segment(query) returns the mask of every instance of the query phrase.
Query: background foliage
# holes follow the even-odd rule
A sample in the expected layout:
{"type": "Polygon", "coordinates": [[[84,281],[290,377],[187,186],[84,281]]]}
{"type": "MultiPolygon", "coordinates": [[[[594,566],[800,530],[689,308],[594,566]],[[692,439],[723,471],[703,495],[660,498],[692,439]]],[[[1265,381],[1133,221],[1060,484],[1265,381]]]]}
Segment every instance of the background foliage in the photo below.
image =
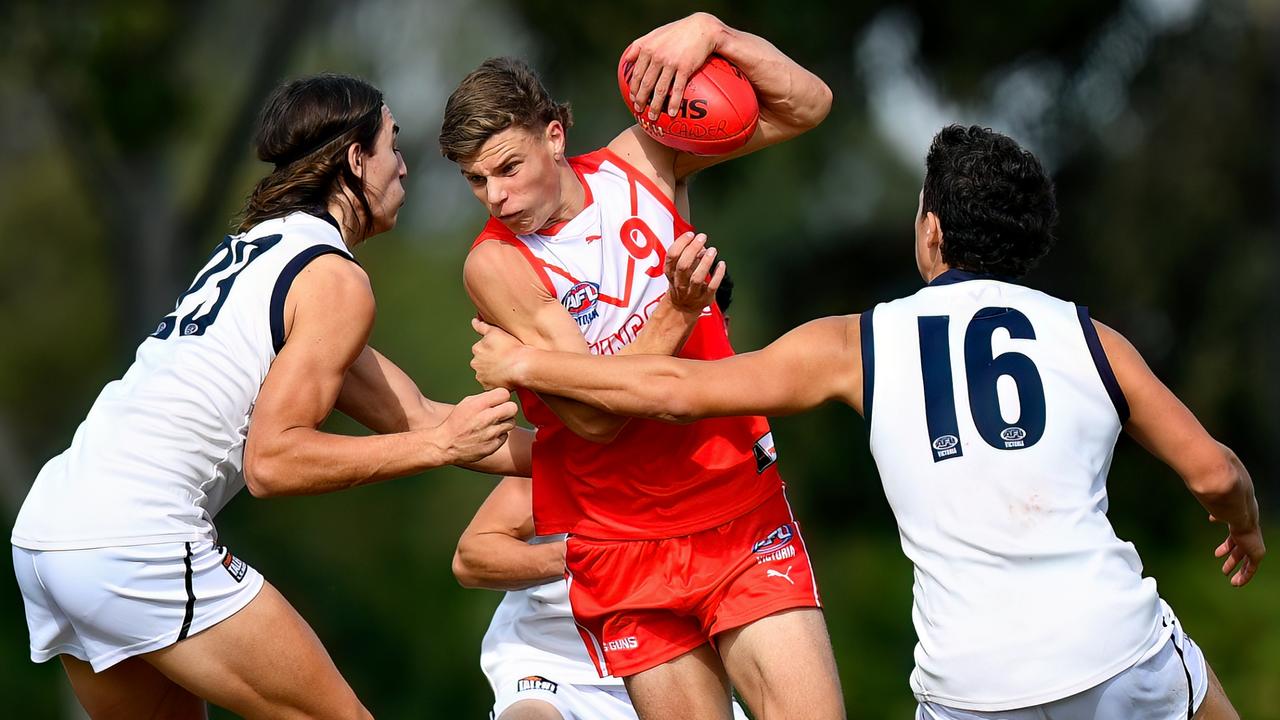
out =
{"type": "MultiPolygon", "coordinates": [[[[745,0],[702,5],[734,26],[765,36],[829,82],[837,102],[826,124],[794,142],[704,173],[693,186],[694,220],[720,248],[736,278],[735,345],[750,350],[812,316],[860,311],[920,286],[911,261],[910,230],[928,140],[943,123],[973,121],[1007,132],[1037,152],[1056,177],[1062,214],[1059,244],[1028,283],[1080,303],[1131,338],[1156,371],[1251,469],[1272,529],[1280,455],[1279,333],[1280,205],[1280,12],[1271,0],[1040,0],[999,4],[858,1],[790,3],[745,0]]],[[[263,169],[248,145],[255,111],[270,88],[283,78],[330,69],[364,75],[384,89],[402,127],[410,196],[398,228],[359,251],[380,300],[374,344],[403,365],[430,396],[453,400],[476,389],[467,368],[470,310],[460,282],[461,258],[485,215],[434,147],[443,101],[462,75],[491,54],[518,54],[535,62],[554,93],[575,103],[571,147],[584,153],[607,142],[629,121],[612,76],[627,42],[691,9],[668,0],[626,4],[490,1],[132,2],[21,2],[0,6],[0,474],[0,512],[10,523],[38,467],[64,447],[101,385],[123,373],[138,342],[186,284],[263,169]]],[[[499,595],[458,589],[448,570],[453,543],[492,482],[464,471],[446,470],[334,496],[262,501],[243,496],[218,517],[223,539],[270,578],[311,622],[354,687],[378,717],[484,717],[492,698],[477,665],[479,640],[499,595]]],[[[773,423],[793,497],[816,559],[851,717],[908,717],[914,706],[905,679],[911,666],[910,577],[856,414],[835,407],[773,423]]],[[[1172,473],[1125,439],[1117,450],[1111,481],[1111,515],[1120,535],[1135,542],[1164,594],[1203,647],[1244,718],[1280,718],[1280,627],[1274,614],[1279,580],[1268,565],[1246,590],[1229,589],[1210,553],[1221,537],[1172,473]]],[[[8,572],[0,573],[0,691],[13,718],[76,717],[57,664],[29,664],[20,595],[8,572]]],[[[339,417],[334,429],[359,432],[339,417]]]]}

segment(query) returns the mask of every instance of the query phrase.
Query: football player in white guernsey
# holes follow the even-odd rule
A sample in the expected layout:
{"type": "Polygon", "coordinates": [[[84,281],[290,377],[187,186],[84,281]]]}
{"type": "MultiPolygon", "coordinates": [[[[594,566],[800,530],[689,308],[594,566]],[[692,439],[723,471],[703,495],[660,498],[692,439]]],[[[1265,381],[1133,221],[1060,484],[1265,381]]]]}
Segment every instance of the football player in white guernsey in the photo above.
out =
{"type": "MultiPolygon", "coordinates": [[[[715,53],[732,60],[752,84],[759,98],[760,120],[754,136],[739,150],[715,157],[676,152],[632,125],[597,152],[571,159],[568,152],[569,107],[554,101],[525,63],[507,58],[491,59],[463,80],[447,104],[440,140],[443,155],[454,161],[491,218],[468,257],[463,274],[467,289],[481,314],[538,347],[581,353],[675,353],[692,333],[700,313],[680,313],[656,296],[658,286],[639,277],[635,297],[630,290],[633,273],[659,277],[663,256],[688,224],[677,214],[689,177],[704,168],[789,140],[819,125],[831,107],[828,85],[764,39],[730,27],[707,13],[697,13],[656,29],[630,45],[627,57],[635,61],[630,91],[636,104],[676,115],[687,79],[715,53]],[[553,242],[560,232],[572,237],[572,244],[553,242]],[[578,280],[572,287],[558,288],[564,277],[578,280]],[[515,237],[534,237],[524,247],[515,237]]],[[[697,590],[686,597],[668,593],[674,605],[703,608],[705,615],[675,613],[641,597],[610,618],[609,601],[592,602],[592,622],[617,628],[642,625],[635,635],[595,642],[599,633],[587,628],[602,666],[618,667],[641,717],[728,718],[731,683],[749,708],[772,717],[843,718],[844,709],[834,660],[813,581],[776,587],[797,597],[754,601],[747,580],[719,584],[731,596],[728,601],[697,590]],[[727,627],[720,629],[711,615],[723,608],[727,627]],[[676,620],[696,629],[657,627],[676,620]],[[730,618],[730,609],[739,604],[744,618],[730,618]]],[[[614,447],[629,437],[627,419],[550,393],[539,398],[575,436],[614,447]]],[[[616,535],[617,525],[597,530],[613,551],[629,552],[642,542],[702,536],[685,532],[641,534],[664,520],[662,512],[628,517],[641,531],[616,535]]],[[[594,581],[631,600],[642,572],[606,576],[584,564],[573,587],[581,596],[594,581]]],[[[675,501],[681,512],[725,513],[726,507],[675,501]]],[[[730,498],[763,509],[755,486],[730,498]]],[[[694,560],[727,568],[712,552],[698,550],[694,560]]],[[[707,447],[751,453],[728,442],[707,447]]],[[[593,488],[615,487],[609,478],[596,478],[593,488]]],[[[582,495],[573,495],[574,508],[586,507],[582,495]]]]}
{"type": "Polygon", "coordinates": [[[405,374],[367,345],[374,318],[374,299],[368,278],[350,254],[355,245],[394,226],[404,195],[405,164],[396,146],[397,126],[378,89],[356,78],[328,74],[285,83],[270,96],[260,119],[256,154],[276,167],[253,189],[238,233],[225,239],[155,331],[143,341],[126,375],[104,387],[66,451],[44,465],[22,507],[12,533],[14,567],[26,609],[33,662],[59,657],[80,702],[92,718],[205,718],[207,700],[248,718],[370,718],[307,623],[259,573],[220,544],[212,518],[244,486],[257,497],[324,493],[458,463],[502,474],[528,472],[528,433],[512,431],[516,406],[503,391],[468,397],[456,406],[428,401],[405,374]],[[335,406],[380,434],[368,437],[338,436],[318,429],[335,406]]]}
{"type": "Polygon", "coordinates": [[[1157,593],[1132,545],[1117,539],[1106,517],[1105,482],[1115,442],[1122,429],[1170,467],[1228,534],[1215,551],[1233,587],[1250,582],[1265,554],[1252,481],[1238,457],[1211,436],[1119,333],[1088,317],[1087,310],[1015,283],[1050,247],[1056,210],[1052,184],[1035,158],[1007,137],[980,127],[950,126],[933,138],[915,228],[916,265],[928,286],[912,296],[879,305],[867,313],[811,321],[757,352],[704,364],[664,357],[590,358],[526,347],[499,329],[480,323],[473,365],[486,387],[527,387],[566,396],[616,413],[680,421],[738,413],[791,414],[834,400],[846,403],[868,419],[871,449],[915,574],[913,620],[919,638],[911,680],[920,720],[998,718],[1013,720],[1129,720],[1237,717],[1203,656],[1157,593]]]}

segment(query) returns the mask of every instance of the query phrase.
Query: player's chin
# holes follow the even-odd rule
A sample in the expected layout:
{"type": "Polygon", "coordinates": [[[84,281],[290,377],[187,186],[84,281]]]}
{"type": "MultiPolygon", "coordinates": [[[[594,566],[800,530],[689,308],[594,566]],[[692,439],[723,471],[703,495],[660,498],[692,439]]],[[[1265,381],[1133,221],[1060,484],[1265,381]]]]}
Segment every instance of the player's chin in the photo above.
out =
{"type": "Polygon", "coordinates": [[[390,209],[387,220],[388,225],[387,230],[393,229],[397,223],[399,213],[405,202],[405,195],[402,193],[399,199],[393,205],[390,209]]]}
{"type": "Polygon", "coordinates": [[[528,232],[528,228],[527,215],[522,212],[515,212],[495,217],[506,229],[516,234],[523,234],[528,232]]]}

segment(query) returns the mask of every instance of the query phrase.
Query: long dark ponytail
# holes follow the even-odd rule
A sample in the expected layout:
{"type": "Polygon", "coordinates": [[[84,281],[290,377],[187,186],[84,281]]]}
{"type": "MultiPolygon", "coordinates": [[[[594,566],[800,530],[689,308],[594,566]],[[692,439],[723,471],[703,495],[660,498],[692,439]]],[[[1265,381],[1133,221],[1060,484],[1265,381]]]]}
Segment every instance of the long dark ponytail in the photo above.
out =
{"type": "Polygon", "coordinates": [[[371,151],[381,124],[383,99],[381,91],[363,80],[339,74],[324,74],[285,82],[268,99],[260,116],[255,142],[257,158],[274,165],[274,170],[256,184],[240,216],[239,231],[243,232],[264,221],[299,211],[320,214],[325,212],[330,200],[344,185],[351,190],[360,204],[361,229],[365,237],[372,233],[373,215],[362,178],[354,173],[347,160],[347,149],[354,142],[371,151]]]}

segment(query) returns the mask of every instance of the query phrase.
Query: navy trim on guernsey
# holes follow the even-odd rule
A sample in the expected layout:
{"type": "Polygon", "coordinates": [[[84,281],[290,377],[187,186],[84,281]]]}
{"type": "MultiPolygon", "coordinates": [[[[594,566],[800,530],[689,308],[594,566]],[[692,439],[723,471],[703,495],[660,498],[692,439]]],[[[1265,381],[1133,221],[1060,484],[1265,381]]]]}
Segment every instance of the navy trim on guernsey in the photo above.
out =
{"type": "MultiPolygon", "coordinates": [[[[1184,669],[1188,692],[1187,720],[1192,720],[1196,710],[1195,706],[1194,687],[1189,667],[1182,649],[1176,641],[1172,637],[1169,642],[1173,644],[1174,649],[1178,656],[1184,669]]],[[[1164,620],[1166,627],[1168,626],[1168,620],[1164,620]]]]}
{"type": "Polygon", "coordinates": [[[991,274],[975,273],[954,268],[951,268],[941,274],[928,283],[928,287],[941,286],[972,280],[993,280],[1010,283],[1016,282],[1013,278],[991,274]]]}
{"type": "Polygon", "coordinates": [[[177,638],[178,642],[184,640],[188,635],[193,618],[195,598],[193,588],[192,554],[190,541],[185,543],[186,553],[184,558],[185,570],[185,586],[187,597],[184,620],[177,638]]]}
{"type": "Polygon", "coordinates": [[[286,265],[277,279],[271,296],[270,307],[270,326],[274,350],[278,355],[285,342],[284,306],[288,291],[297,275],[315,258],[328,254],[338,254],[354,261],[344,250],[332,245],[314,245],[303,250],[286,265]]]}
{"type": "Polygon", "coordinates": [[[872,416],[872,406],[874,386],[874,356],[873,307],[860,315],[860,339],[863,381],[863,415],[866,422],[870,424],[872,416]]]}
{"type": "Polygon", "coordinates": [[[1077,312],[1083,334],[1101,379],[1114,405],[1122,425],[1126,424],[1130,416],[1130,408],[1115,375],[1099,339],[1096,328],[1090,319],[1087,306],[1077,305],[1077,312]]]}
{"type": "Polygon", "coordinates": [[[336,218],[330,213],[326,211],[321,214],[315,215],[318,219],[326,221],[341,233],[341,228],[336,218]]]}

